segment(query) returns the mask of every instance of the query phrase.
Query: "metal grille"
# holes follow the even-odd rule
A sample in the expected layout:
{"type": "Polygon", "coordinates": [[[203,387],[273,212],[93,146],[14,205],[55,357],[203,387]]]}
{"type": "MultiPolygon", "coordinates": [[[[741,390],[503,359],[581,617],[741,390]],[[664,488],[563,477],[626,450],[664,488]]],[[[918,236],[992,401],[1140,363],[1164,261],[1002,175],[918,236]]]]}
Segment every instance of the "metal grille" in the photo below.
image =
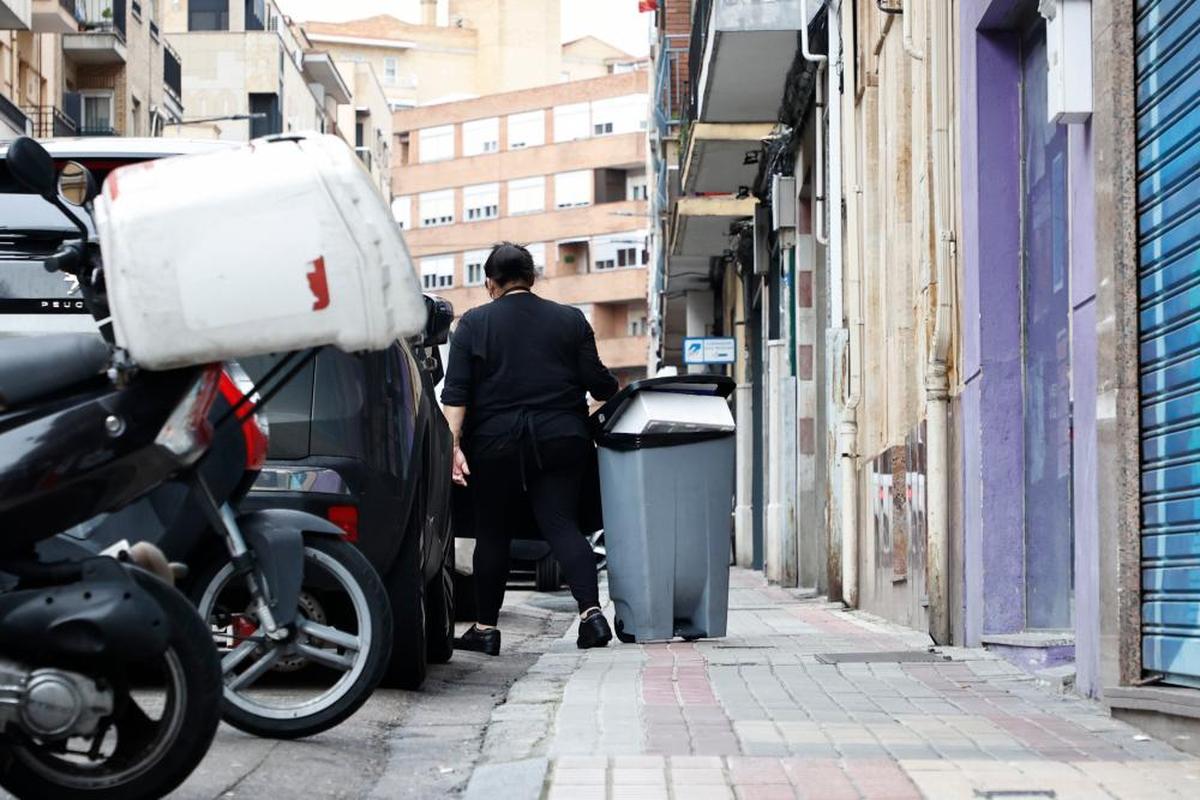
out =
{"type": "Polygon", "coordinates": [[[1163,675],[1168,682],[1200,686],[1200,78],[1200,63],[1194,56],[1200,46],[1200,0],[1138,0],[1136,19],[1138,213],[1141,425],[1142,575],[1142,649],[1144,670],[1163,675]]]}

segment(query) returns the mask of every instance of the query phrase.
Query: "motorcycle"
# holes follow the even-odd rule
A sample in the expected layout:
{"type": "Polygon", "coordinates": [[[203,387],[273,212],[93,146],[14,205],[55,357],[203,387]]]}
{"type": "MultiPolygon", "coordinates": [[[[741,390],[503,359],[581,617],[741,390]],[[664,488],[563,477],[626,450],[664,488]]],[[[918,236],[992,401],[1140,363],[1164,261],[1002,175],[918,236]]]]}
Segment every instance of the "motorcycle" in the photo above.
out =
{"type": "MultiPolygon", "coordinates": [[[[211,442],[208,414],[217,392],[219,368],[205,365],[161,372],[127,372],[113,360],[109,346],[95,336],[67,334],[0,341],[0,616],[0,786],[21,797],[129,798],[162,796],[184,780],[208,751],[220,719],[221,671],[209,630],[182,593],[137,566],[104,556],[73,562],[46,562],[35,555],[37,543],[101,513],[122,507],[197,461],[211,442]]],[[[46,260],[46,268],[73,277],[104,319],[104,283],[96,249],[88,243],[88,228],[60,196],[59,177],[49,156],[33,140],[19,139],[8,148],[7,171],[27,190],[57,207],[82,232],[46,260]]]]}
{"type": "MultiPolygon", "coordinates": [[[[293,510],[264,510],[239,515],[233,510],[251,487],[266,458],[269,430],[260,410],[262,400],[236,362],[224,366],[210,419],[236,421],[219,431],[204,457],[187,473],[117,513],[70,530],[42,548],[47,557],[74,558],[124,545],[131,530],[139,540],[153,543],[172,559],[200,566],[180,583],[210,627],[222,659],[225,722],[261,737],[288,739],[315,735],[341,723],[365,703],[384,676],[391,654],[391,609],[383,583],[367,559],[345,539],[345,531],[321,517],[293,510]]],[[[282,387],[290,373],[304,365],[305,353],[281,361],[278,381],[268,375],[260,382],[282,387]]]]}

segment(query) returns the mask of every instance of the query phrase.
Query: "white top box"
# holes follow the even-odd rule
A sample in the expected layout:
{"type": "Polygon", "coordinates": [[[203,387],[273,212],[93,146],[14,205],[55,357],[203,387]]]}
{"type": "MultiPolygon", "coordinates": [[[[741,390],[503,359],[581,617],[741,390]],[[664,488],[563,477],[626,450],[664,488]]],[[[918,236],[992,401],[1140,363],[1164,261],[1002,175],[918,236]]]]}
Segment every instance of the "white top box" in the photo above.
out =
{"type": "Polygon", "coordinates": [[[676,392],[646,390],[636,393],[624,408],[612,428],[611,433],[640,435],[644,434],[714,432],[734,431],[736,426],[727,400],[720,396],[687,394],[676,392]]]}
{"type": "Polygon", "coordinates": [[[256,140],[245,147],[136,164],[111,173],[95,206],[116,340],[142,367],[164,369],[331,344],[350,352],[385,348],[396,339],[421,332],[427,312],[408,250],[388,207],[352,150],[337,136],[307,134],[256,140]]]}

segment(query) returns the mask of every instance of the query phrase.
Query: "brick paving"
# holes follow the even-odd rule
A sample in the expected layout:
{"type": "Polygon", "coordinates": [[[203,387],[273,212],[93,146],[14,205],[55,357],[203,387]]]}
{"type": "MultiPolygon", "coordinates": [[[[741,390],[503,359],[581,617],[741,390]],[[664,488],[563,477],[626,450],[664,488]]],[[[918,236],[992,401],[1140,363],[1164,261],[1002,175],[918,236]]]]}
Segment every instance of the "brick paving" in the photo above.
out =
{"type": "Polygon", "coordinates": [[[817,654],[920,652],[930,647],[924,635],[765,585],[759,574],[735,569],[732,577],[729,637],[711,641],[624,645],[583,653],[574,649],[574,630],[544,655],[494,712],[484,745],[484,762],[466,791],[468,799],[510,797],[534,800],[772,798],[903,800],[910,798],[1200,798],[1200,762],[1112,718],[1096,703],[1051,692],[1011,665],[976,649],[944,648],[951,661],[822,664],[817,654]]]}

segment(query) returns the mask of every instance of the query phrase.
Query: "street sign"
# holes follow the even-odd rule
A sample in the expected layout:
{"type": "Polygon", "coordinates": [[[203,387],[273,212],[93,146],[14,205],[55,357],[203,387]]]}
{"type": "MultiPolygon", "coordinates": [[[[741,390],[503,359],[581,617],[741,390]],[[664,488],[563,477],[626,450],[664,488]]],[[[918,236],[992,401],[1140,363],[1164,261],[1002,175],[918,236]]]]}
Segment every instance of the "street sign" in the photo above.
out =
{"type": "Polygon", "coordinates": [[[684,338],[684,363],[689,365],[706,364],[733,364],[736,360],[736,342],[734,338],[718,337],[707,337],[703,338],[684,338]]]}

